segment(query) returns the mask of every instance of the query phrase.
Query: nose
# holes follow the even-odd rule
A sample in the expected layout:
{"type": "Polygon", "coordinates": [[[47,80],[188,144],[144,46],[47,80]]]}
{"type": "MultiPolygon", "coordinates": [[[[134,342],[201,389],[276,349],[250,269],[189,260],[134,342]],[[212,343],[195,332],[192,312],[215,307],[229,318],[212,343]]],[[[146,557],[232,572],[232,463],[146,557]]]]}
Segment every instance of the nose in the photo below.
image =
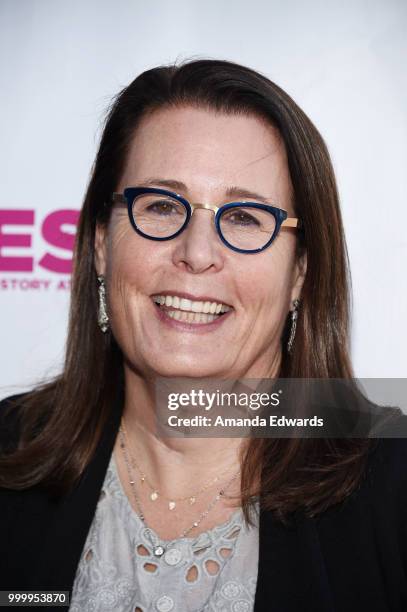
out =
{"type": "Polygon", "coordinates": [[[183,232],[179,235],[174,252],[174,262],[178,267],[181,266],[193,273],[201,273],[207,270],[217,271],[221,269],[223,265],[222,245],[214,224],[214,218],[215,212],[214,207],[204,204],[195,204],[188,225],[183,232]]]}

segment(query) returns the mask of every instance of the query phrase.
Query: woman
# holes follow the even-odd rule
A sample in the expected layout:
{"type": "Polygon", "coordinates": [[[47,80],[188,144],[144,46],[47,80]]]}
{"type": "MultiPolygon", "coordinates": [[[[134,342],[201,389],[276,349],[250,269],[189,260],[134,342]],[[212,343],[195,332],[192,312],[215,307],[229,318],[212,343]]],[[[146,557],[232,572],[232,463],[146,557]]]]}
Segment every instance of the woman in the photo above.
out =
{"type": "Polygon", "coordinates": [[[42,387],[2,402],[1,521],[2,560],[1,589],[71,591],[71,610],[256,610],[288,611],[407,610],[406,447],[404,440],[243,438],[156,437],[154,384],[158,377],[202,379],[283,378],[353,378],[348,349],[348,279],[346,251],[334,174],[326,147],[314,125],[282,89],[255,71],[227,61],[201,60],[145,71],[118,95],[108,115],[79,221],[74,258],[73,285],[65,368],[60,376],[42,387]]]}

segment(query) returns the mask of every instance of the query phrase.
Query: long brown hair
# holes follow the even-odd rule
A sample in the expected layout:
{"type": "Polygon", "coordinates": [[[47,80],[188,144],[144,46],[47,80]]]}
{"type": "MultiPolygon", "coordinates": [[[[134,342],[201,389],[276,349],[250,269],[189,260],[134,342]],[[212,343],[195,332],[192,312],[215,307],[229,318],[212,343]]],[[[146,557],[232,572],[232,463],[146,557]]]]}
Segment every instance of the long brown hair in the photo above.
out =
{"type": "MultiPolygon", "coordinates": [[[[149,69],[140,75],[117,95],[108,111],[101,140],[80,214],[74,251],[71,300],[65,362],[62,374],[29,392],[18,401],[21,412],[21,429],[18,448],[0,460],[0,486],[22,489],[38,484],[63,494],[72,488],[92,458],[108,418],[116,390],[123,385],[123,356],[111,332],[102,335],[97,324],[97,281],[94,263],[94,241],[96,224],[107,224],[111,208],[104,206],[120,180],[134,133],[142,117],[156,109],[187,104],[222,112],[255,115],[264,119],[279,130],[285,144],[294,194],[294,207],[304,226],[304,233],[298,235],[297,256],[307,251],[307,270],[301,296],[301,303],[293,352],[288,355],[285,342],[288,320],[282,340],[282,360],[280,376],[287,378],[353,378],[348,346],[350,281],[349,267],[335,178],[329,154],[323,139],[313,124],[287,93],[263,75],[249,68],[227,61],[203,59],[149,69]]],[[[271,510],[284,522],[289,512],[303,508],[307,514],[313,515],[344,499],[357,486],[364,469],[369,443],[366,439],[258,439],[251,439],[242,461],[242,505],[247,519],[252,498],[247,492],[261,470],[261,501],[264,508],[271,510]]]]}

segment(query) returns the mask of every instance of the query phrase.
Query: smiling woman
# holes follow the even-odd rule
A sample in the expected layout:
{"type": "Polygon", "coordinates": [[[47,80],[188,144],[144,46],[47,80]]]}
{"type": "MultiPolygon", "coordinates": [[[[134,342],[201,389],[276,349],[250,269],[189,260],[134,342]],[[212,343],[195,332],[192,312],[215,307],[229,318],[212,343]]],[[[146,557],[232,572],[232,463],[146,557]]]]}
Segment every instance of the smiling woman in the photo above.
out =
{"type": "Polygon", "coordinates": [[[0,589],[71,591],[71,611],[110,609],[121,611],[296,611],[405,610],[407,605],[406,446],[403,440],[383,440],[379,443],[363,438],[201,438],[157,435],[155,385],[158,378],[201,380],[340,378],[351,382],[353,374],[348,348],[349,306],[347,255],[334,174],[325,143],[312,122],[283,90],[259,73],[230,61],[202,60],[148,69],[118,94],[109,112],[78,223],[66,357],[63,373],[42,387],[0,403],[0,539],[7,562],[0,572],[0,589]]]}
{"type": "MultiPolygon", "coordinates": [[[[280,343],[285,319],[290,306],[299,296],[305,273],[305,257],[296,259],[296,234],[291,228],[276,233],[276,211],[284,210],[289,217],[294,217],[291,185],[284,146],[275,128],[255,116],[222,113],[185,105],[155,110],[141,120],[131,140],[124,170],[118,184],[118,192],[128,191],[128,206],[114,206],[108,225],[99,225],[96,232],[96,272],[104,277],[108,292],[112,331],[129,362],[135,362],[145,376],[157,373],[166,376],[211,376],[230,378],[277,376],[281,357],[280,343]],[[189,200],[218,207],[216,221],[210,209],[196,208],[191,215],[189,200]],[[156,191],[129,190],[129,186],[152,184],[153,175],[156,191]],[[153,296],[166,297],[160,308],[153,308],[153,296]],[[171,186],[183,192],[176,194],[160,188],[171,186]],[[245,199],[244,203],[230,202],[231,197],[245,199]],[[244,256],[231,247],[249,250],[244,256]],[[222,306],[229,309],[227,316],[221,316],[222,306]],[[217,347],[217,359],[213,359],[213,346],[217,347]],[[257,192],[248,198],[249,187],[257,192]],[[144,265],[136,265],[142,255],[144,265]]],[[[125,387],[131,389],[135,377],[128,376],[125,387]]],[[[135,388],[130,395],[140,397],[135,388]]]]}

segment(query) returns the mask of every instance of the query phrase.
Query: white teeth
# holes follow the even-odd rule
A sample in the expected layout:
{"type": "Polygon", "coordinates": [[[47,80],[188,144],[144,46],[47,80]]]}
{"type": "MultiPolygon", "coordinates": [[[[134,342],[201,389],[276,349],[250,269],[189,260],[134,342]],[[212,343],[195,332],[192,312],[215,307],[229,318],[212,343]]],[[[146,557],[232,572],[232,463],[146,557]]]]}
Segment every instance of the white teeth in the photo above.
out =
{"type": "Polygon", "coordinates": [[[165,313],[170,317],[179,321],[183,321],[189,323],[197,323],[202,324],[209,323],[219,317],[219,316],[209,314],[201,313],[187,312],[179,310],[170,310],[165,313]]]}
{"type": "Polygon", "coordinates": [[[191,310],[194,312],[202,312],[203,306],[203,302],[192,302],[192,306],[191,310]]]}
{"type": "Polygon", "coordinates": [[[201,301],[193,301],[185,298],[181,298],[178,296],[174,296],[166,295],[168,296],[157,295],[152,298],[155,303],[190,313],[198,313],[216,315],[227,312],[232,309],[228,305],[217,302],[201,301]]]}
{"type": "Polygon", "coordinates": [[[190,312],[192,304],[191,300],[183,298],[181,298],[179,308],[186,311],[189,310],[190,312]]]}
{"type": "Polygon", "coordinates": [[[176,311],[170,311],[166,314],[172,318],[177,319],[175,320],[180,320],[181,316],[183,316],[183,312],[178,310],[176,311]]]}

